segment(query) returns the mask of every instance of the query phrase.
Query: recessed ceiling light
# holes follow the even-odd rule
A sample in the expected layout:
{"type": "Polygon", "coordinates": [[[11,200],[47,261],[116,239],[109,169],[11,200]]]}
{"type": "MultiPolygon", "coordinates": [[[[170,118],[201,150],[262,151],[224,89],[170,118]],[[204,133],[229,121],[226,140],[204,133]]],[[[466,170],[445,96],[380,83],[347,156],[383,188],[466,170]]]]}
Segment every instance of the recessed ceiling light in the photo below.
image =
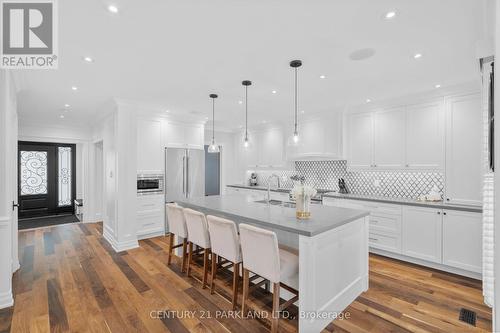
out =
{"type": "Polygon", "coordinates": [[[58,116],[62,119],[64,119],[66,117],[63,115],[58,116]]]}
{"type": "Polygon", "coordinates": [[[241,101],[238,101],[238,104],[241,104],[239,105],[243,104],[243,101],[239,100],[241,101]]]}
{"type": "Polygon", "coordinates": [[[72,86],[71,88],[74,92],[75,91],[78,89],[76,86],[72,86]]]}
{"type": "Polygon", "coordinates": [[[66,108],[69,108],[71,106],[68,104],[64,104],[65,109],[66,108]]]}
{"type": "Polygon", "coordinates": [[[436,83],[435,88],[439,88],[442,86],[439,84],[437,84],[436,83]]]}
{"type": "Polygon", "coordinates": [[[278,91],[274,90],[273,89],[272,94],[276,94],[277,92],[278,91]]]}
{"type": "Polygon", "coordinates": [[[416,53],[414,56],[415,59],[418,59],[422,57],[422,54],[420,53],[416,53]]]}
{"type": "Polygon", "coordinates": [[[395,17],[396,16],[396,12],[394,11],[390,11],[388,12],[384,15],[385,19],[391,19],[395,17]]]}
{"type": "Polygon", "coordinates": [[[86,62],[91,63],[95,62],[94,61],[94,59],[88,56],[86,56],[82,59],[86,62]]]}
{"type": "Polygon", "coordinates": [[[327,77],[324,75],[320,75],[319,77],[320,79],[324,79],[327,77]]]}
{"type": "Polygon", "coordinates": [[[301,113],[304,114],[305,112],[305,110],[302,110],[301,113]]]}
{"type": "Polygon", "coordinates": [[[371,101],[371,99],[366,99],[366,103],[370,103],[371,101]]]}
{"type": "Polygon", "coordinates": [[[107,8],[109,12],[113,13],[114,14],[118,13],[118,8],[114,5],[109,5],[107,8]]]}
{"type": "Polygon", "coordinates": [[[167,109],[167,110],[164,111],[167,113],[169,113],[171,111],[167,109]]]}

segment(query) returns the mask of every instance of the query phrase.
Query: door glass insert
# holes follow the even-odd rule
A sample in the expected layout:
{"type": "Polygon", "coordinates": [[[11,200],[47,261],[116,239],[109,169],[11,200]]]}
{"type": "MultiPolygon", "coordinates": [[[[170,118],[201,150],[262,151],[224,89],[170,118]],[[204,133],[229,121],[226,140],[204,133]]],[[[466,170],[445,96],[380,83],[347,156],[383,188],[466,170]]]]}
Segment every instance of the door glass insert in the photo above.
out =
{"type": "Polygon", "coordinates": [[[21,151],[20,162],[20,183],[21,181],[20,190],[22,196],[29,195],[47,194],[47,152],[41,151],[21,151]]]}
{"type": "Polygon", "coordinates": [[[71,147],[58,147],[58,206],[67,206],[71,205],[72,191],[72,168],[71,159],[72,151],[71,147]]]}

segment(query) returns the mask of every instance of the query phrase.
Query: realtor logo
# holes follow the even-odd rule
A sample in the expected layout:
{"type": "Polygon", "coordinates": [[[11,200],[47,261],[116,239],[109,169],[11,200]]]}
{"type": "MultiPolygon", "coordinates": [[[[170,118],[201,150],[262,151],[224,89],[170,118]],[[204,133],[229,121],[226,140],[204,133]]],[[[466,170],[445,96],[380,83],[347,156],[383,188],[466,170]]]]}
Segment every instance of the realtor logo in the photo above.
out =
{"type": "Polygon", "coordinates": [[[53,69],[57,68],[57,14],[55,1],[51,0],[26,1],[4,0],[0,0],[1,4],[1,15],[2,20],[1,29],[2,42],[1,49],[1,67],[11,69],[53,69]]]}

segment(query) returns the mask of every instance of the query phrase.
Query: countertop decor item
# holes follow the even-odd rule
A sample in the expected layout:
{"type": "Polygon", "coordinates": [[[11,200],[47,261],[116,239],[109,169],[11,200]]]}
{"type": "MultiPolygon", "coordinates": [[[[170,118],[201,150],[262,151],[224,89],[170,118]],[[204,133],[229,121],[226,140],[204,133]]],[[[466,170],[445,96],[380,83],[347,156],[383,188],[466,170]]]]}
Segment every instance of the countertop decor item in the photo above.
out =
{"type": "Polygon", "coordinates": [[[442,197],[440,192],[439,191],[438,187],[434,185],[432,189],[429,193],[425,195],[421,195],[418,199],[420,201],[430,201],[435,202],[442,201],[442,197]]]}
{"type": "Polygon", "coordinates": [[[292,197],[296,203],[296,217],[299,219],[309,219],[311,215],[310,210],[311,198],[316,195],[317,191],[313,187],[306,185],[296,185],[290,193],[292,197]]]}
{"type": "Polygon", "coordinates": [[[217,94],[210,94],[209,96],[212,100],[212,109],[213,113],[212,122],[212,139],[211,143],[208,148],[208,153],[218,153],[220,152],[220,148],[219,147],[216,143],[215,138],[215,131],[214,127],[215,121],[215,99],[219,97],[218,96],[217,94]]]}

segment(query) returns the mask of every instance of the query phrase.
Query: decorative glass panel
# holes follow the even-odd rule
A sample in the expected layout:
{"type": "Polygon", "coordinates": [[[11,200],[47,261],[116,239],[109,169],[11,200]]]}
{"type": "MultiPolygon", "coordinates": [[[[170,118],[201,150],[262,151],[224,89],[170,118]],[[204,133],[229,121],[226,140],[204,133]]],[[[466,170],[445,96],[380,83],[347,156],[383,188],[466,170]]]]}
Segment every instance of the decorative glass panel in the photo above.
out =
{"type": "Polygon", "coordinates": [[[58,206],[67,206],[71,205],[72,191],[72,168],[71,161],[72,151],[71,147],[58,147],[58,206]]]}
{"type": "Polygon", "coordinates": [[[20,162],[20,180],[21,184],[20,188],[22,196],[27,195],[47,194],[47,152],[39,151],[21,151],[20,162]]]}

